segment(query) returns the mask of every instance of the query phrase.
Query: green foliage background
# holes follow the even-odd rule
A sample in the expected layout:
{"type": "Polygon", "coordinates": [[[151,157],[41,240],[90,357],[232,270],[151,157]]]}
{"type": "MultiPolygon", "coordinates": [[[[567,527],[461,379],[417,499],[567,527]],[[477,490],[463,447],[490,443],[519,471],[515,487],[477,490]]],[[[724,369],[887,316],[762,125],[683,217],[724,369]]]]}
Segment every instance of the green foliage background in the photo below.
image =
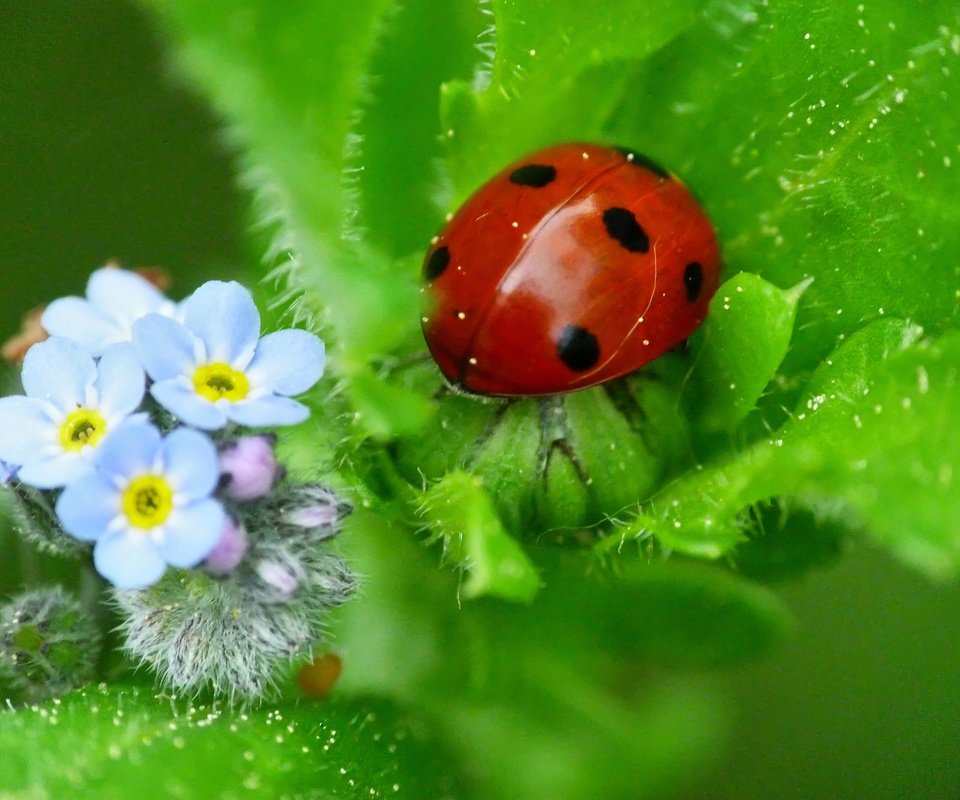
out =
{"type": "MultiPolygon", "coordinates": [[[[347,442],[424,436],[436,411],[414,384],[395,379],[383,358],[418,351],[416,274],[423,245],[449,209],[501,164],[543,143],[580,138],[627,143],[684,175],[718,224],[728,277],[677,392],[692,426],[688,466],[589,551],[518,542],[505,531],[480,484],[455,470],[426,495],[427,522],[440,538],[456,530],[471,567],[463,576],[439,567],[440,551],[415,540],[402,507],[411,493],[373,447],[361,446],[348,461],[373,489],[343,537],[343,550],[365,576],[365,593],[335,620],[336,643],[347,664],[336,705],[267,708],[244,720],[131,688],[75,696],[60,706],[0,716],[0,788],[18,797],[64,796],[75,786],[123,796],[145,783],[160,796],[367,797],[955,797],[960,789],[957,574],[960,552],[960,337],[960,130],[953,110],[960,87],[960,8],[955,2],[724,0],[574,2],[563,0],[289,2],[150,0],[141,9],[110,1],[40,8],[13,0],[0,13],[0,88],[4,334],[13,332],[19,312],[56,294],[79,291],[89,270],[109,256],[170,266],[183,292],[212,274],[254,276],[264,251],[303,295],[298,310],[331,338],[337,402],[317,404],[330,421],[290,443],[290,457],[306,471],[347,442]],[[199,98],[168,82],[161,46],[199,98]],[[343,730],[345,753],[322,750],[333,724],[343,730]],[[360,412],[346,431],[337,414],[347,407],[360,412]],[[716,563],[661,557],[665,549],[716,563]],[[250,219],[267,225],[244,240],[250,219]],[[416,746],[388,750],[398,736],[416,746]]],[[[4,588],[61,577],[65,568],[27,555],[5,561],[4,588]]]]}

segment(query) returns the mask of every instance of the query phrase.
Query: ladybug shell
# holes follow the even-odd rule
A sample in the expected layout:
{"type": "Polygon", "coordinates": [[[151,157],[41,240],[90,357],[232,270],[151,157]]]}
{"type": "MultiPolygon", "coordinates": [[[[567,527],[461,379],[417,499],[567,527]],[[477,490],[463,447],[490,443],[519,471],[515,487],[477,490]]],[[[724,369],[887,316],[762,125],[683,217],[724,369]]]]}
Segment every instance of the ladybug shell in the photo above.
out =
{"type": "Polygon", "coordinates": [[[510,396],[548,395],[586,388],[630,373],[683,342],[703,320],[719,281],[720,265],[715,233],[708,218],[683,183],[650,160],[631,151],[591,144],[565,144],[541,150],[512,164],[480,188],[461,207],[430,246],[423,268],[426,301],[422,327],[429,350],[451,385],[476,394],[510,396]]]}

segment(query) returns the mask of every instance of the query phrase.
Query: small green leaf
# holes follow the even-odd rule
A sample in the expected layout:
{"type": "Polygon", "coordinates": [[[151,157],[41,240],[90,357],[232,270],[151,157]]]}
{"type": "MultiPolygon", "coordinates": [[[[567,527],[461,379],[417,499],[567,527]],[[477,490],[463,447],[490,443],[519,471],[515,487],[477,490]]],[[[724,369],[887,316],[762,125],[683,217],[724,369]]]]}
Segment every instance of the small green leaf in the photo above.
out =
{"type": "Polygon", "coordinates": [[[745,538],[737,519],[741,504],[740,495],[724,482],[723,491],[710,495],[703,491],[703,477],[698,473],[686,473],[643,506],[644,510],[633,515],[604,536],[596,545],[596,551],[601,554],[620,551],[628,541],[646,541],[651,535],[667,550],[699,558],[718,559],[745,538]],[[725,508],[720,504],[724,499],[728,504],[725,508]]]}
{"type": "Polygon", "coordinates": [[[4,761],[0,777],[0,792],[5,797],[95,797],[99,800],[127,800],[132,797],[174,797],[193,800],[221,797],[274,798],[295,796],[351,799],[457,797],[456,782],[447,759],[425,735],[421,725],[385,703],[346,701],[241,711],[157,695],[137,688],[109,689],[103,686],[74,693],[52,703],[0,714],[0,748],[4,761]]]}
{"type": "Polygon", "coordinates": [[[519,602],[530,602],[540,588],[540,580],[536,571],[517,541],[506,532],[494,506],[480,479],[462,472],[456,471],[447,474],[424,493],[421,517],[443,542],[445,551],[467,571],[463,594],[469,598],[489,595],[519,602]]]}
{"type": "Polygon", "coordinates": [[[802,283],[790,290],[781,290],[756,275],[740,273],[721,285],[711,303],[708,318],[691,340],[694,366],[683,392],[691,417],[702,432],[732,431],[755,406],[758,399],[786,354],[792,333],[797,304],[809,281],[802,283]]]}

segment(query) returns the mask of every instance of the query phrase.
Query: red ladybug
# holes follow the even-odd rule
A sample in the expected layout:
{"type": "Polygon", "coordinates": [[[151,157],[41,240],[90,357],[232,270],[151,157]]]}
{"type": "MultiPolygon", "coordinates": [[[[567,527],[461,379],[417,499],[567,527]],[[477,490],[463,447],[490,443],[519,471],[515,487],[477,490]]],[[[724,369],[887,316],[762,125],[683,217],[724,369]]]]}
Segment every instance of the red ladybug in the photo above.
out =
{"type": "Polygon", "coordinates": [[[684,184],[656,163],[630,150],[576,142],[547,148],[513,163],[474,193],[432,242],[422,269],[427,301],[422,323],[427,346],[445,376],[454,386],[476,394],[508,396],[549,395],[585,388],[628,374],[684,341],[703,320],[719,281],[720,263],[714,230],[708,218],[684,184]]]}

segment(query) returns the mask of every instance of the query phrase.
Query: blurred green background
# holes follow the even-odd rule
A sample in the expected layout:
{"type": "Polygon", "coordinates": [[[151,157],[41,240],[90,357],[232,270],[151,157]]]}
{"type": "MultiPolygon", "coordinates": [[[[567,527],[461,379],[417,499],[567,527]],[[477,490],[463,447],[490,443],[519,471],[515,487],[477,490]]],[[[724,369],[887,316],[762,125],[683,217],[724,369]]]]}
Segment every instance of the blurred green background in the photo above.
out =
{"type": "MultiPolygon", "coordinates": [[[[170,77],[159,40],[139,8],[116,0],[82,2],[6,0],[0,5],[0,269],[5,279],[0,301],[0,337],[15,334],[22,312],[57,295],[81,292],[89,271],[112,257],[129,265],[162,265],[174,275],[174,296],[183,295],[208,276],[249,278],[258,253],[245,243],[246,200],[235,186],[230,156],[221,139],[218,123],[202,102],[170,77]]],[[[727,752],[691,798],[958,798],[960,787],[960,587],[932,584],[864,543],[856,542],[838,562],[780,587],[798,622],[793,637],[773,660],[716,674],[715,680],[728,693],[737,722],[727,752]]],[[[21,576],[0,571],[0,592],[14,590],[21,576]]],[[[0,546],[14,546],[5,531],[0,546]]]]}

